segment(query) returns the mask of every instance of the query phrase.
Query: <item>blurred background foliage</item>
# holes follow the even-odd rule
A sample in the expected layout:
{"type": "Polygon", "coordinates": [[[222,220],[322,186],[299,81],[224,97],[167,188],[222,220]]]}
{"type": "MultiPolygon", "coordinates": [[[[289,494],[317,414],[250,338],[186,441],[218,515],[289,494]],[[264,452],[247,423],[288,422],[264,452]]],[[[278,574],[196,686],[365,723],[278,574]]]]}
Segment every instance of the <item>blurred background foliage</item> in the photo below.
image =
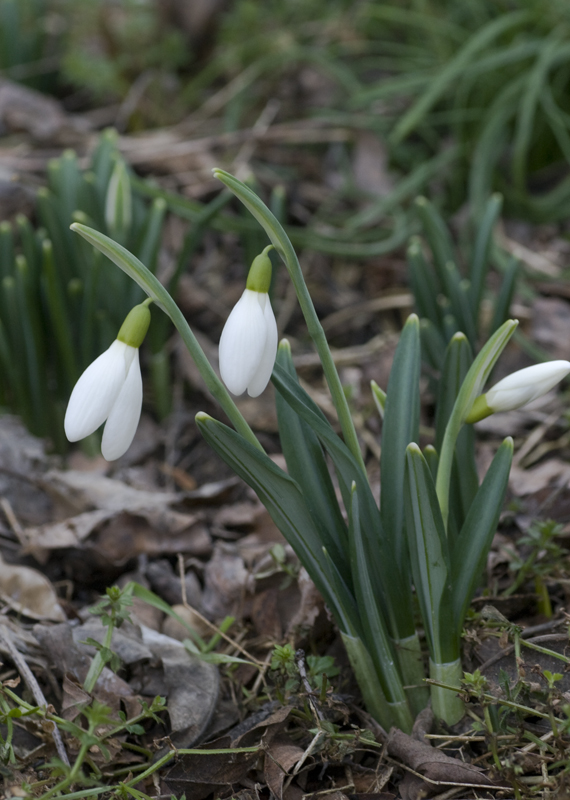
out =
{"type": "MultiPolygon", "coordinates": [[[[271,97],[280,100],[279,119],[311,117],[376,133],[386,143],[390,169],[402,179],[438,177],[440,203],[451,212],[469,199],[478,213],[493,190],[504,193],[506,212],[538,221],[562,220],[570,210],[570,5],[564,0],[395,0],[287,0],[214,0],[210,3],[151,0],[0,0],[0,67],[5,75],[46,90],[56,79],[61,95],[76,88],[75,107],[125,101],[135,91],[143,97],[127,121],[129,130],[178,122],[231,82],[238,81],[222,111],[225,130],[251,126],[271,97]]],[[[374,224],[386,205],[386,198],[376,214],[369,214],[356,229],[374,224]]]]}

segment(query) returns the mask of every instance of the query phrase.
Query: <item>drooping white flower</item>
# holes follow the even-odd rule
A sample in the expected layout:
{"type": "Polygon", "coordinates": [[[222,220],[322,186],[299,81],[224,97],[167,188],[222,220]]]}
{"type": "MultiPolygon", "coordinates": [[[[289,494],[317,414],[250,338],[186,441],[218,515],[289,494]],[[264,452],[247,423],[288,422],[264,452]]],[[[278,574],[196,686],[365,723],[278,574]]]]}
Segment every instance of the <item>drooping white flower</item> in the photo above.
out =
{"type": "Polygon", "coordinates": [[[142,304],[132,309],[122,326],[117,338],[106,351],[97,358],[83,373],[73,389],[66,412],[64,423],[65,434],[71,443],[87,437],[106,422],[101,443],[102,454],[106,460],[112,461],[123,455],[129,447],[135,435],[141,413],[143,392],[139,358],[139,347],[148,328],[150,313],[146,304],[142,304]]]}
{"type": "Polygon", "coordinates": [[[267,254],[271,244],[253,261],[248,278],[247,286],[238,302],[233,309],[223,329],[219,346],[219,360],[221,376],[229,391],[236,395],[241,395],[246,389],[251,397],[256,397],[261,394],[269,382],[275,361],[278,341],[277,325],[268,294],[268,290],[271,278],[271,263],[267,254]]]}
{"type": "Polygon", "coordinates": [[[531,366],[517,371],[509,375],[500,381],[484,394],[477,397],[466,422],[475,422],[493,413],[518,409],[550,391],[561,380],[570,373],[570,362],[563,360],[556,360],[531,366]]]}

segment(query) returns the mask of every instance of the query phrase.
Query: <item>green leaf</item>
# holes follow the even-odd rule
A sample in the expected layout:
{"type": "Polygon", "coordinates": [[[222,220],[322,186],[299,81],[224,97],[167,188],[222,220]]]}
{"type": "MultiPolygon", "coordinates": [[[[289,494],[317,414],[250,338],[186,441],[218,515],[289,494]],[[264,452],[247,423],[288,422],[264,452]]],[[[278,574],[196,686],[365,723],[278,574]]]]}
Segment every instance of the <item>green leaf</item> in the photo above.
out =
{"type": "Polygon", "coordinates": [[[438,101],[450,85],[454,82],[485,48],[502,34],[512,28],[517,27],[528,19],[528,12],[525,10],[502,14],[477,30],[474,34],[457,52],[451,59],[447,60],[438,75],[431,80],[427,89],[405,114],[401,116],[391,135],[392,142],[398,143],[408,135],[424,118],[427,113],[438,101]]]}
{"type": "Polygon", "coordinates": [[[383,610],[394,638],[404,638],[414,632],[412,601],[410,586],[402,577],[393,551],[385,540],[379,512],[367,479],[349,450],[336,434],[320,410],[308,395],[280,365],[276,364],[271,378],[277,390],[296,413],[311,427],[329,454],[334,464],[345,506],[349,510],[351,502],[351,486],[355,481],[359,496],[360,513],[376,596],[383,598],[383,610]]]}
{"type": "Polygon", "coordinates": [[[484,568],[493,537],[495,533],[508,481],[513,452],[513,441],[509,436],[501,445],[494,458],[476,495],[460,533],[451,551],[451,570],[453,593],[452,606],[455,614],[456,630],[460,634],[467,610],[481,574],[484,568]]]}
{"type": "Polygon", "coordinates": [[[511,305],[520,268],[520,263],[515,257],[511,257],[508,262],[502,280],[500,289],[495,301],[493,312],[493,317],[489,331],[492,333],[509,317],[511,305]]]}
{"type": "Polygon", "coordinates": [[[351,549],[350,559],[357,602],[364,631],[364,641],[375,665],[378,678],[385,696],[391,706],[396,717],[396,724],[404,730],[410,730],[412,723],[411,715],[399,673],[395,655],[390,640],[385,621],[370,579],[370,562],[362,534],[357,489],[353,484],[349,521],[351,549]]]}
{"type": "Polygon", "coordinates": [[[371,380],[370,385],[375,405],[379,414],[382,420],[384,417],[384,413],[386,401],[386,394],[374,380],[371,380]]]}
{"type": "Polygon", "coordinates": [[[459,392],[446,428],[441,448],[438,472],[436,483],[436,489],[444,524],[447,525],[449,513],[449,500],[450,482],[456,443],[461,427],[472,406],[475,399],[481,390],[502,351],[513,334],[518,324],[517,320],[508,320],[489,339],[475,359],[467,374],[459,392]]]}
{"type": "Polygon", "coordinates": [[[205,652],[199,648],[189,639],[185,639],[182,643],[187,650],[197,658],[205,662],[213,664],[225,664],[229,663],[242,664],[253,664],[250,660],[228,655],[221,653],[209,652],[205,652]]]}
{"type": "Polygon", "coordinates": [[[405,538],[403,534],[404,480],[407,444],[419,440],[419,419],[420,407],[419,384],[421,363],[419,321],[415,314],[410,314],[402,331],[390,372],[382,430],[381,464],[381,498],[380,515],[387,546],[394,552],[403,580],[410,573],[405,538]]]}
{"type": "MultiPolygon", "coordinates": [[[[348,535],[319,439],[307,423],[297,415],[278,392],[276,400],[280,439],[287,466],[288,473],[300,487],[312,517],[322,528],[322,542],[350,587],[351,584],[350,573],[348,566],[348,535]]],[[[289,343],[285,340],[280,343],[277,356],[277,363],[296,381],[298,380],[293,363],[289,343]]]]}
{"type": "Polygon", "coordinates": [[[455,261],[453,243],[449,231],[440,213],[428,199],[420,195],[415,202],[415,206],[419,214],[426,237],[433,255],[433,262],[441,290],[445,290],[446,294],[450,296],[449,274],[446,269],[446,264],[455,261]]]}
{"type": "Polygon", "coordinates": [[[391,706],[387,701],[379,681],[378,676],[370,655],[364,643],[360,637],[354,636],[341,632],[341,637],[348,655],[349,660],[362,694],[366,708],[369,712],[383,727],[387,731],[395,724],[391,706]]]}
{"type": "Polygon", "coordinates": [[[440,330],[428,319],[421,319],[420,324],[422,351],[423,356],[433,369],[439,371],[442,367],[446,344],[446,339],[440,330]]]}
{"type": "Polygon", "coordinates": [[[453,610],[451,606],[450,561],[446,534],[430,469],[417,444],[411,443],[407,449],[406,492],[405,496],[406,528],[413,580],[415,586],[432,660],[439,663],[454,661],[459,655],[459,637],[455,632],[453,610]]]}
{"type": "Polygon", "coordinates": [[[330,574],[329,565],[322,551],[321,531],[317,528],[297,483],[274,463],[268,456],[255,448],[233,430],[203,413],[199,413],[196,418],[198,428],[208,443],[256,493],[275,523],[292,547],[315,584],[333,611],[340,625],[348,632],[358,626],[357,621],[350,619],[353,603],[351,593],[341,580],[337,582],[330,574]]]}
{"type": "Polygon", "coordinates": [[[489,255],[495,223],[501,211],[503,198],[497,192],[490,197],[485,207],[479,226],[470,269],[470,285],[471,303],[474,315],[477,320],[489,264],[489,255]]]}
{"type": "MultiPolygon", "coordinates": [[[[475,461],[474,444],[474,432],[472,426],[463,426],[457,438],[454,456],[454,462],[451,476],[450,503],[450,513],[448,531],[450,535],[456,535],[461,528],[472,501],[479,487],[478,475],[475,461]]],[[[449,342],[446,352],[442,374],[439,380],[436,419],[436,434],[435,447],[439,451],[442,445],[445,430],[463,382],[473,361],[471,348],[467,339],[463,333],[456,333],[449,342]]]]}
{"type": "Polygon", "coordinates": [[[418,313],[422,319],[427,319],[439,330],[442,324],[442,310],[436,299],[441,289],[436,274],[424,255],[421,248],[421,241],[419,237],[413,237],[407,252],[407,260],[411,285],[418,313]]]}

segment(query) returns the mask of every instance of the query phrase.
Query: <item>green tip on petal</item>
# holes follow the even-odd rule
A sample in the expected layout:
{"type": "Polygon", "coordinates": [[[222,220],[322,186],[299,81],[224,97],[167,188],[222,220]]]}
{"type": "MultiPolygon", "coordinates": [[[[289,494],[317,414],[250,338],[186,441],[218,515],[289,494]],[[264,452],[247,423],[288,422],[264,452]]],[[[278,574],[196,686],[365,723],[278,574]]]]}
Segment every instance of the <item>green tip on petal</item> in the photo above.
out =
{"type": "Polygon", "coordinates": [[[272,265],[268,253],[274,247],[271,243],[253,261],[249,271],[246,286],[247,289],[261,293],[268,293],[271,281],[272,269],[272,265]]]}
{"type": "Polygon", "coordinates": [[[494,413],[492,409],[488,406],[485,394],[477,396],[469,412],[465,418],[464,422],[471,424],[479,421],[494,413]]]}
{"type": "Polygon", "coordinates": [[[118,340],[134,348],[139,348],[143,341],[147,333],[151,318],[151,314],[146,301],[132,308],[124,321],[117,336],[118,340]]]}

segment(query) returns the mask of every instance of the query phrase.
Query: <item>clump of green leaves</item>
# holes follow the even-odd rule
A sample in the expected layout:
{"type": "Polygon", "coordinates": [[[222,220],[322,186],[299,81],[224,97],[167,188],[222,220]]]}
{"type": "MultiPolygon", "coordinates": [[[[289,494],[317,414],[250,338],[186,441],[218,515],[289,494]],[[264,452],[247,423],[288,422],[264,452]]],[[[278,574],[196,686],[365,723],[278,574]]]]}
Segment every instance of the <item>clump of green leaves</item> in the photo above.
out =
{"type": "MultiPolygon", "coordinates": [[[[83,219],[102,231],[112,230],[116,236],[138,252],[152,268],[156,267],[166,206],[162,198],[148,203],[131,185],[128,174],[123,166],[123,187],[128,194],[130,213],[118,219],[105,212],[118,206],[113,197],[113,176],[122,164],[116,145],[116,133],[108,130],[100,138],[88,169],[82,169],[74,151],[67,151],[48,165],[48,185],[38,190],[37,209],[40,226],[35,229],[24,215],[17,218],[15,225],[5,221],[0,226],[0,406],[21,415],[28,429],[36,435],[50,438],[55,449],[65,453],[67,448],[62,426],[64,410],[72,388],[85,368],[111,344],[130,308],[142,299],[142,292],[103,257],[79,243],[68,227],[75,218],[83,219]]],[[[155,349],[159,352],[166,337],[164,333],[155,349]]]]}

